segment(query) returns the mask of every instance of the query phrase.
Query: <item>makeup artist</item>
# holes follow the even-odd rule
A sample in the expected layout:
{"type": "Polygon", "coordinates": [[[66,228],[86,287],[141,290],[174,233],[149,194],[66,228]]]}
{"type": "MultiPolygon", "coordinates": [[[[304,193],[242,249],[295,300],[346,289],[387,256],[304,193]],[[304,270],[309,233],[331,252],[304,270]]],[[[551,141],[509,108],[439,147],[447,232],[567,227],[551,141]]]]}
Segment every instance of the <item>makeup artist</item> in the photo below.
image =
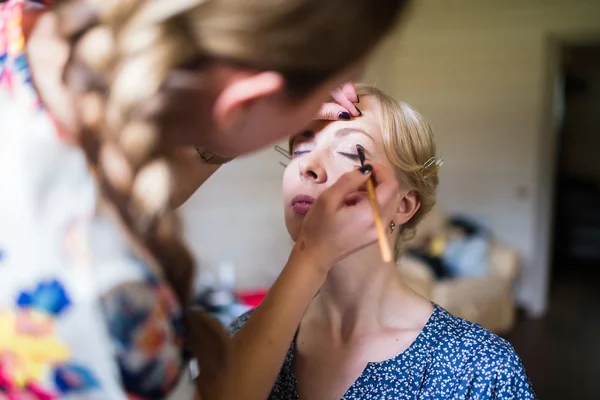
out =
{"type": "MultiPolygon", "coordinates": [[[[265,300],[232,342],[214,322],[189,309],[195,265],[180,234],[175,208],[228,157],[245,154],[303,129],[335,88],[355,78],[369,52],[405,10],[408,0],[380,0],[375,7],[370,0],[259,0],[58,0],[54,1],[8,0],[0,3],[0,276],[0,397],[32,398],[166,399],[189,365],[185,350],[191,350],[201,367],[198,392],[205,399],[264,399],[272,387],[303,312],[324,281],[332,262],[377,240],[369,203],[347,206],[345,199],[371,176],[377,183],[377,199],[382,208],[395,197],[397,186],[392,176],[376,164],[345,175],[315,202],[288,263],[265,300]],[[181,148],[200,147],[200,155],[177,158],[181,148]]],[[[359,101],[347,86],[334,92],[342,108],[326,116],[347,119],[360,114],[350,102],[359,101]]]]}
{"type": "MultiPolygon", "coordinates": [[[[201,146],[197,147],[190,147],[173,150],[172,154],[173,166],[176,172],[175,176],[176,182],[173,200],[174,206],[178,207],[185,203],[203,183],[223,165],[231,161],[235,157],[224,157],[209,151],[201,146]]],[[[322,104],[315,118],[322,120],[348,120],[360,116],[360,111],[355,104],[359,101],[353,83],[347,83],[331,92],[331,96],[335,102],[330,102],[322,104]]]]}

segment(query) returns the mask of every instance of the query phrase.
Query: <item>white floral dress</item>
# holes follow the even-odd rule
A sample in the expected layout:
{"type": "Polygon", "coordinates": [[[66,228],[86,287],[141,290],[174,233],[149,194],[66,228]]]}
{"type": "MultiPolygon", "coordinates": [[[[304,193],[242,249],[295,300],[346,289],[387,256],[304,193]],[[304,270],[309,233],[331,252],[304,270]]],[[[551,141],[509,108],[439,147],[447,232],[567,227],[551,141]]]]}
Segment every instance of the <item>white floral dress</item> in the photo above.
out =
{"type": "Polygon", "coordinates": [[[0,4],[0,399],[160,399],[166,397],[178,379],[185,363],[182,348],[181,314],[179,305],[160,275],[134,257],[116,225],[97,210],[96,188],[81,151],[62,139],[40,102],[31,83],[20,24],[25,0],[10,0],[0,4]]]}

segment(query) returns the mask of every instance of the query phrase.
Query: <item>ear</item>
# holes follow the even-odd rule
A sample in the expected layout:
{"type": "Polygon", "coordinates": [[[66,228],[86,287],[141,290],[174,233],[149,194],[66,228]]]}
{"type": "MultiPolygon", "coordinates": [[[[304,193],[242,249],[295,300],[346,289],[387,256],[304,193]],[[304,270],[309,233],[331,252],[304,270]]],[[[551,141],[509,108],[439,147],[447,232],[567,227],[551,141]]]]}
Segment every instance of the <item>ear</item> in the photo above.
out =
{"type": "Polygon", "coordinates": [[[249,74],[238,74],[230,76],[215,101],[213,115],[216,128],[221,131],[228,131],[240,124],[249,108],[252,103],[265,97],[275,94],[285,88],[285,81],[281,74],[272,71],[262,72],[249,74]]]}
{"type": "Polygon", "coordinates": [[[410,220],[419,209],[421,204],[417,191],[411,190],[402,196],[400,200],[394,216],[394,222],[398,225],[404,224],[410,220]]]}

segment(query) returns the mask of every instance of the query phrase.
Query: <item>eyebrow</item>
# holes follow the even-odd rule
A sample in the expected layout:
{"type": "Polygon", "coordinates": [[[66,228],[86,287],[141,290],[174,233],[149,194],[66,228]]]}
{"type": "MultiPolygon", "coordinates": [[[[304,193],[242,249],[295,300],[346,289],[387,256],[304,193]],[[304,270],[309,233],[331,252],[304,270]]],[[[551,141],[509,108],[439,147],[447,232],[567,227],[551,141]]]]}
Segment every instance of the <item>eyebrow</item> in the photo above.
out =
{"type": "Polygon", "coordinates": [[[370,138],[373,142],[375,142],[374,138],[366,131],[362,129],[357,127],[353,128],[347,127],[348,128],[343,128],[339,129],[336,133],[336,137],[341,137],[346,136],[350,134],[357,133],[361,133],[365,135],[370,138]]]}
{"type": "MultiPolygon", "coordinates": [[[[365,135],[375,143],[375,140],[368,132],[360,128],[356,127],[345,127],[337,130],[335,136],[338,137],[343,137],[348,135],[357,133],[361,133],[365,135]]],[[[308,129],[299,134],[294,136],[289,139],[288,144],[290,152],[290,155],[294,144],[297,139],[301,137],[308,139],[313,139],[316,134],[316,132],[312,130],[308,129]]]]}

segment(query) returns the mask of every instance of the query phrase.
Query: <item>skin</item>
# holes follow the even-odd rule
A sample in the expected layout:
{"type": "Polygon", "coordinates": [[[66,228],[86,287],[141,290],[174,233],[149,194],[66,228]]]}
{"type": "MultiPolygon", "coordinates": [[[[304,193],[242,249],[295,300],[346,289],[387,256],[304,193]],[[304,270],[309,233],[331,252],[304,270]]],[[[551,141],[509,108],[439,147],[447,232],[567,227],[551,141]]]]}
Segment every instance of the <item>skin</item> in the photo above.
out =
{"type": "MultiPolygon", "coordinates": [[[[369,362],[377,362],[392,358],[406,350],[419,334],[433,311],[432,304],[405,286],[398,278],[393,263],[384,263],[381,258],[378,245],[374,243],[334,263],[320,292],[312,301],[301,322],[297,337],[293,370],[298,382],[297,388],[301,399],[340,399],[361,373],[369,362]]],[[[305,224],[310,223],[305,217],[294,212],[291,206],[292,199],[299,193],[317,197],[344,174],[356,168],[360,163],[356,156],[356,144],[362,145],[366,151],[367,159],[391,173],[394,167],[387,159],[383,150],[382,135],[379,125],[377,104],[368,96],[360,99],[363,116],[348,122],[314,123],[311,133],[302,134],[293,141],[293,158],[286,170],[283,181],[283,191],[285,222],[291,237],[295,240],[299,237],[305,224]]],[[[420,207],[418,196],[410,188],[400,187],[392,202],[380,210],[385,227],[392,220],[398,225],[407,222],[420,207]]],[[[367,202],[365,192],[361,190],[357,207],[367,202]]],[[[392,244],[396,236],[388,231],[388,239],[392,244]]]]}
{"type": "MultiPolygon", "coordinates": [[[[173,149],[173,164],[177,181],[177,190],[174,196],[173,202],[176,207],[180,206],[188,200],[196,191],[220,166],[207,164],[202,162],[194,148],[184,148],[173,149]]],[[[353,117],[357,117],[359,112],[354,103],[359,100],[353,85],[349,82],[330,92],[331,96],[336,102],[322,103],[316,115],[316,119],[321,120],[339,120],[339,116],[341,112],[347,112],[353,117]]]]}
{"type": "MultiPolygon", "coordinates": [[[[173,203],[180,204],[218,168],[198,163],[191,146],[201,146],[224,156],[236,156],[253,151],[303,129],[320,110],[322,117],[332,117],[344,109],[354,116],[359,114],[351,102],[358,101],[352,87],[340,85],[353,79],[362,67],[362,63],[351,66],[309,93],[303,100],[293,102],[285,96],[285,82],[278,72],[243,69],[217,62],[201,72],[173,71],[167,78],[164,89],[154,101],[166,102],[158,118],[163,124],[164,131],[170,133],[160,144],[178,160],[175,166],[177,195],[173,203]],[[337,86],[333,96],[340,104],[323,104],[337,86]],[[201,81],[209,84],[197,89],[201,81]]],[[[368,204],[352,207],[345,206],[344,199],[363,185],[369,175],[354,171],[343,176],[323,193],[307,217],[305,227],[298,233],[297,242],[288,262],[266,298],[250,320],[231,342],[223,369],[211,372],[211,365],[203,363],[202,351],[197,353],[202,372],[198,381],[198,391],[203,399],[265,399],[270,391],[301,318],[314,295],[323,284],[333,263],[348,254],[376,241],[376,234],[368,204]]],[[[27,55],[36,89],[60,130],[74,143],[78,143],[79,131],[72,94],[60,78],[69,53],[68,45],[57,35],[57,19],[50,11],[24,14],[24,23],[27,27],[27,55]]],[[[388,171],[374,164],[372,175],[377,182],[377,199],[383,209],[396,197],[397,185],[388,171]]]]}

